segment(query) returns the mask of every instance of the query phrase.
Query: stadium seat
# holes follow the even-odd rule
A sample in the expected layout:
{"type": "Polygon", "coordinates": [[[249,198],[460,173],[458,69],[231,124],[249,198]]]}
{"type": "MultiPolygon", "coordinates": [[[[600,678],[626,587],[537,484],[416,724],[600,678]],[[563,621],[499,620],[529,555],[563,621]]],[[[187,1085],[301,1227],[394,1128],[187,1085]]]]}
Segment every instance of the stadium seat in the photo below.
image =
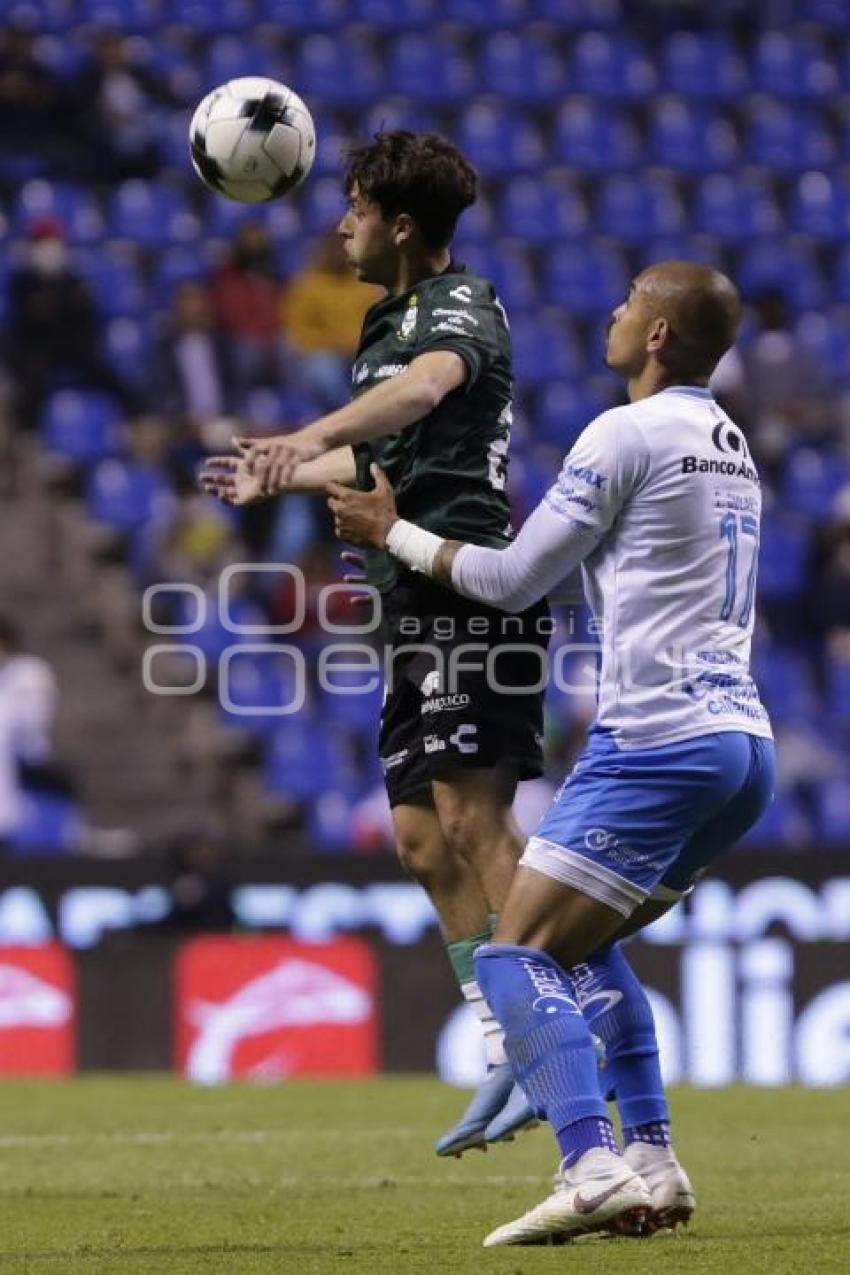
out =
{"type": "Polygon", "coordinates": [[[804,657],[795,651],[772,644],[768,645],[757,645],[753,654],[752,669],[761,697],[775,723],[807,722],[818,709],[809,666],[804,657]]]}
{"type": "Polygon", "coordinates": [[[168,8],[168,18],[171,22],[185,26],[191,29],[210,33],[248,31],[256,18],[253,0],[167,0],[168,8]]]}
{"type": "Polygon", "coordinates": [[[745,144],[746,157],[749,161],[780,173],[801,172],[810,169],[829,169],[834,162],[836,149],[834,140],[820,118],[806,109],[774,99],[759,99],[750,111],[745,144]]]}
{"type": "Polygon", "coordinates": [[[141,315],[147,300],[134,257],[125,247],[113,247],[105,251],[80,254],[77,263],[93,294],[96,306],[101,316],[108,319],[120,317],[141,315]]]}
{"type": "MultiPolygon", "coordinates": [[[[287,710],[308,716],[310,711],[307,707],[298,710],[302,688],[298,687],[292,659],[282,659],[273,653],[257,653],[247,651],[230,659],[224,672],[220,672],[219,695],[219,713],[223,724],[257,736],[273,736],[289,716],[287,710]],[[226,685],[220,680],[226,677],[226,685]]],[[[254,641],[275,641],[272,635],[268,638],[256,637],[254,641]]]]}
{"type": "Polygon", "coordinates": [[[810,551],[810,536],[805,522],[795,518],[773,504],[763,511],[761,528],[758,573],[757,598],[773,601],[791,601],[802,596],[806,586],[810,551]]]}
{"type": "Polygon", "coordinates": [[[366,46],[348,36],[333,36],[323,33],[308,35],[300,45],[295,65],[294,80],[299,86],[300,95],[308,102],[317,97],[328,105],[349,108],[368,104],[384,91],[380,63],[366,46]]]}
{"type": "Polygon", "coordinates": [[[63,389],[52,394],[47,400],[41,413],[40,424],[41,441],[46,451],[79,465],[87,466],[115,454],[119,450],[120,440],[118,428],[121,418],[120,407],[114,399],[100,392],[87,390],[63,389]]]}
{"type": "Polygon", "coordinates": [[[259,0],[259,18],[274,24],[280,31],[298,33],[339,31],[347,20],[350,0],[309,0],[309,4],[301,0],[259,0]]]}
{"type": "MultiPolygon", "coordinates": [[[[453,255],[456,260],[464,261],[464,245],[492,242],[495,236],[497,223],[492,205],[486,197],[479,194],[474,204],[464,211],[458,224],[458,230],[453,243],[453,255]]],[[[504,219],[499,220],[506,231],[514,233],[510,222],[504,219]]]]}
{"type": "Polygon", "coordinates": [[[596,241],[582,243],[557,245],[548,255],[543,274],[543,289],[545,297],[550,303],[564,307],[572,316],[587,317],[608,313],[625,298],[630,274],[621,252],[617,247],[596,241]]]}
{"type": "Polygon", "coordinates": [[[485,275],[491,280],[500,299],[512,318],[517,312],[531,309],[538,301],[538,291],[528,251],[522,240],[505,239],[497,241],[494,252],[483,259],[476,245],[468,244],[466,250],[466,263],[470,269],[485,275]]]}
{"type": "Polygon", "coordinates": [[[684,210],[675,185],[669,178],[648,175],[641,177],[619,174],[601,181],[593,222],[595,230],[627,242],[643,243],[648,236],[676,235],[684,230],[685,223],[684,210]]]}
{"type": "Polygon", "coordinates": [[[700,180],[696,187],[693,211],[694,222],[698,230],[730,243],[777,235],[783,227],[782,213],[768,182],[760,176],[745,172],[730,174],[717,172],[709,174],[700,180]]]}
{"type": "Polygon", "coordinates": [[[149,521],[160,520],[173,505],[173,493],[164,473],[159,469],[129,461],[114,458],[101,461],[90,473],[86,489],[87,510],[92,520],[120,532],[130,533],[149,521]]]}
{"type": "Polygon", "coordinates": [[[327,721],[334,727],[368,740],[374,735],[376,723],[380,716],[384,690],[382,677],[354,671],[333,670],[326,678],[329,689],[320,692],[318,705],[327,721]],[[366,689],[373,680],[377,683],[372,690],[366,689]]]}
{"type": "Polygon", "coordinates": [[[50,855],[81,852],[85,837],[85,829],[81,811],[73,799],[62,793],[41,791],[35,792],[25,791],[21,797],[20,821],[8,835],[8,849],[15,856],[50,855]]]}
{"type": "Polygon", "coordinates": [[[439,125],[436,117],[427,106],[419,102],[414,102],[401,95],[382,99],[369,107],[364,117],[362,131],[363,136],[370,137],[381,131],[390,131],[405,129],[416,132],[428,132],[439,131],[439,125]]]}
{"type": "Polygon", "coordinates": [[[81,185],[36,179],[26,182],[21,189],[15,202],[12,218],[12,231],[19,236],[25,235],[29,227],[40,218],[55,218],[61,225],[71,245],[85,246],[98,243],[104,235],[104,219],[100,209],[90,190],[81,185]]]}
{"type": "Polygon", "coordinates": [[[472,63],[455,42],[436,35],[415,32],[401,35],[394,42],[389,56],[388,85],[390,92],[407,96],[416,101],[442,105],[457,104],[468,98],[475,85],[475,75],[472,63]]]}
{"type": "Polygon", "coordinates": [[[441,0],[441,17],[469,28],[489,32],[495,29],[521,25],[529,16],[529,0],[441,0]]]}
{"type": "Polygon", "coordinates": [[[145,325],[132,317],[118,317],[110,320],[105,329],[105,348],[110,365],[124,384],[138,390],[144,385],[150,353],[150,344],[145,325]]]}
{"type": "Polygon", "coordinates": [[[789,203],[789,226],[792,231],[808,235],[823,241],[846,239],[850,228],[850,189],[847,184],[824,172],[810,171],[802,175],[794,184],[789,203]]]}
{"type": "Polygon", "coordinates": [[[162,310],[169,305],[176,289],[181,285],[188,282],[204,282],[209,278],[210,272],[209,262],[204,254],[193,248],[178,247],[166,249],[159,257],[152,277],[149,298],[154,307],[162,310]]]}
{"type": "Polygon", "coordinates": [[[757,36],[754,47],[753,64],[754,87],[758,91],[787,99],[828,99],[835,94],[839,86],[838,72],[835,64],[819,43],[796,32],[769,30],[757,36]]]}
{"type": "Polygon", "coordinates": [[[164,184],[133,179],[122,183],[111,197],[109,208],[109,228],[111,236],[133,242],[147,248],[161,248],[170,243],[183,243],[195,240],[201,231],[200,220],[177,190],[164,184]]]}
{"type": "Polygon", "coordinates": [[[84,23],[90,23],[129,33],[146,33],[155,29],[163,20],[166,15],[165,0],[79,0],[79,9],[77,20],[84,23]]]}
{"type": "MultiPolygon", "coordinates": [[[[838,305],[823,311],[811,311],[800,314],[795,325],[795,333],[805,348],[811,352],[837,384],[845,384],[850,378],[850,313],[846,305],[838,305]]],[[[833,272],[833,285],[838,295],[844,290],[844,300],[850,295],[850,253],[846,249],[839,259],[837,270],[833,272]]]]}
{"type": "Polygon", "coordinates": [[[474,102],[461,116],[457,131],[458,143],[473,165],[485,176],[506,176],[536,171],[539,167],[545,152],[540,132],[527,118],[521,117],[497,100],[481,99],[474,102]]]}
{"type": "Polygon", "coordinates": [[[499,209],[500,224],[507,232],[529,243],[551,244],[553,240],[581,236],[587,231],[588,211],[584,198],[575,184],[569,181],[559,181],[520,176],[506,181],[499,209]]]}
{"type": "Polygon", "coordinates": [[[687,99],[675,97],[657,99],[651,111],[648,147],[650,156],[658,163],[686,173],[701,173],[725,170],[736,163],[738,152],[737,138],[731,124],[722,116],[690,103],[687,99]]]}
{"type": "Polygon", "coordinates": [[[808,821],[803,813],[797,800],[793,795],[779,790],[772,801],[756,824],[741,839],[740,845],[764,846],[771,848],[777,846],[792,848],[805,844],[810,838],[811,832],[808,821]]]}
{"type": "Polygon", "coordinates": [[[787,460],[781,488],[781,499],[784,507],[815,522],[823,522],[829,519],[833,500],[840,490],[850,482],[850,463],[838,453],[805,447],[794,451],[787,460]]]}
{"type": "Polygon", "coordinates": [[[754,241],[742,252],[737,272],[737,281],[745,297],[750,298],[767,289],[778,289],[784,292],[795,310],[816,309],[823,304],[824,282],[816,256],[808,243],[785,239],[754,241]]]}
{"type": "MultiPolygon", "coordinates": [[[[309,183],[304,192],[301,203],[304,234],[320,235],[335,227],[345,212],[345,198],[338,177],[321,177],[309,183]]],[[[309,253],[301,242],[301,252],[298,252],[299,242],[295,241],[296,257],[303,266],[309,259],[309,253]]]]}
{"type": "Polygon", "coordinates": [[[566,72],[563,60],[556,48],[551,44],[533,36],[512,31],[502,31],[494,34],[485,42],[479,59],[479,70],[482,90],[517,102],[540,103],[554,102],[563,96],[567,85],[566,72]]]}
{"type": "Polygon", "coordinates": [[[843,0],[802,0],[806,19],[832,30],[845,32],[850,31],[850,9],[843,0]]]}
{"type": "Polygon", "coordinates": [[[428,29],[441,15],[436,0],[354,0],[352,19],[367,23],[377,30],[390,32],[420,29],[428,29]]]}
{"type": "Polygon", "coordinates": [[[547,379],[539,396],[533,418],[535,439],[557,448],[562,452],[566,452],[590,422],[610,405],[610,401],[590,385],[583,385],[574,378],[566,380],[547,379]]]}
{"type": "Polygon", "coordinates": [[[746,64],[730,39],[715,32],[679,31],[669,37],[663,46],[662,61],[664,88],[683,96],[715,101],[736,101],[748,90],[748,76],[746,64]]]}
{"type": "Polygon", "coordinates": [[[598,98],[628,101],[641,101],[651,94],[655,86],[656,76],[651,59],[631,38],[618,32],[597,31],[587,31],[579,36],[574,47],[569,81],[578,91],[598,98]]]}
{"type": "Polygon", "coordinates": [[[566,102],[556,117],[554,134],[551,139],[553,159],[581,172],[594,174],[627,170],[636,167],[642,159],[642,148],[639,134],[632,121],[623,114],[608,110],[590,98],[573,98],[566,102]]]}
{"type": "Polygon", "coordinates": [[[333,736],[321,722],[313,721],[304,713],[282,719],[269,737],[264,766],[265,787],[269,792],[296,802],[311,802],[330,789],[352,792],[359,787],[357,774],[342,740],[333,736]]]}
{"type": "Polygon", "coordinates": [[[850,778],[837,778],[818,785],[816,799],[817,834],[820,841],[829,845],[847,846],[850,827],[850,778]]]}
{"type": "Polygon", "coordinates": [[[266,41],[248,38],[243,34],[228,33],[217,36],[210,41],[203,64],[201,92],[206,93],[226,82],[246,75],[267,76],[272,79],[285,80],[286,72],[275,52],[266,41]]]}
{"type": "Polygon", "coordinates": [[[568,380],[575,377],[581,364],[579,352],[571,326],[563,315],[553,310],[512,317],[511,333],[515,374],[520,389],[544,386],[553,378],[568,380]]]}
{"type": "Polygon", "coordinates": [[[850,724],[850,660],[828,657],[826,663],[826,698],[832,712],[845,726],[850,724]]]}

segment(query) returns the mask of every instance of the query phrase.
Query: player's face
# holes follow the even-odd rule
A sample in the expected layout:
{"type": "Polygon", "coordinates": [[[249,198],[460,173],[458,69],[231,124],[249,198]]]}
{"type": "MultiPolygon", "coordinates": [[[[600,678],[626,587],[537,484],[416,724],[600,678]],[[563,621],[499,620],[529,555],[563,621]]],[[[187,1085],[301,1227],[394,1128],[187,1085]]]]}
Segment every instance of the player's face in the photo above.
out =
{"type": "Polygon", "coordinates": [[[632,281],[626,300],[613,311],[607,330],[605,360],[607,366],[625,377],[639,375],[647,359],[646,339],[653,317],[646,297],[639,287],[639,281],[632,281]]]}
{"type": "Polygon", "coordinates": [[[342,239],[344,251],[358,278],[365,282],[385,284],[393,278],[398,251],[393,238],[392,226],[384,218],[379,207],[359,194],[356,187],[350,193],[347,211],[336,228],[342,239]]]}

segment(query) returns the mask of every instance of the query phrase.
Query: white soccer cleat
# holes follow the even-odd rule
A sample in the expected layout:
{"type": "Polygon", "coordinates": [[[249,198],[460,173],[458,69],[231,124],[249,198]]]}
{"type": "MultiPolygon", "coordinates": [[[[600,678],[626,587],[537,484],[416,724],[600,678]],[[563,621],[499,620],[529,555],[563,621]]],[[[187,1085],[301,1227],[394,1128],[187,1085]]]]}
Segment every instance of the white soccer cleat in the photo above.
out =
{"type": "Polygon", "coordinates": [[[670,1147],[662,1147],[638,1141],[630,1144],[624,1152],[624,1159],[631,1169],[642,1177],[649,1189],[652,1205],[645,1220],[649,1233],[663,1229],[674,1229],[678,1226],[688,1224],[695,1210],[695,1197],[690,1180],[670,1147]]]}
{"type": "Polygon", "coordinates": [[[562,1244],[579,1235],[600,1230],[633,1233],[642,1223],[651,1206],[650,1192],[643,1180],[623,1158],[604,1148],[595,1148],[585,1153],[569,1170],[560,1169],[556,1175],[554,1191],[547,1199],[514,1221],[497,1228],[484,1239],[483,1246],[562,1244]]]}

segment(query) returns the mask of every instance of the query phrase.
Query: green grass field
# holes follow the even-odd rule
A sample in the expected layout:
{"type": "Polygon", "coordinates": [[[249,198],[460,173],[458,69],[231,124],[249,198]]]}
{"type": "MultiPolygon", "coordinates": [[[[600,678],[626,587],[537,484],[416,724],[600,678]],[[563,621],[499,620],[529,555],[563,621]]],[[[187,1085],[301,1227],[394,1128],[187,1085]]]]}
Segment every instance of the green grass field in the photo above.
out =
{"type": "Polygon", "coordinates": [[[680,1153],[697,1185],[699,1215],[686,1235],[588,1243],[553,1249],[480,1249],[485,1232],[543,1198],[557,1157],[548,1131],[529,1132],[516,1143],[448,1162],[437,1161],[430,1142],[459,1109],[463,1096],[429,1079],[397,1079],[358,1084],[312,1084],[196,1090],[169,1079],[85,1078],[64,1084],[5,1083],[0,1090],[0,1270],[64,1275],[209,1274],[244,1275],[403,1275],[406,1271],[434,1275],[619,1272],[799,1275],[850,1271],[849,1149],[850,1095],[847,1091],[676,1091],[673,1104],[680,1153]]]}

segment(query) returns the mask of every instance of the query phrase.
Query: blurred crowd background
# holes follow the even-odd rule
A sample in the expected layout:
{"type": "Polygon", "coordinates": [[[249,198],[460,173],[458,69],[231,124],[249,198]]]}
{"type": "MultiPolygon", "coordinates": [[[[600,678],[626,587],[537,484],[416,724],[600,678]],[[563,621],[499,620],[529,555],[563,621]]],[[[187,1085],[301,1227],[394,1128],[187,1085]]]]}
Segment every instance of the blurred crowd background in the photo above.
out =
{"type": "MultiPolygon", "coordinates": [[[[766,484],[755,667],[780,740],[781,792],[751,840],[771,848],[847,843],[850,806],[850,5],[841,0],[716,0],[711,4],[655,0],[0,0],[0,521],[0,840],[9,854],[55,852],[130,855],[217,837],[229,845],[384,851],[390,832],[374,744],[381,693],[329,695],[314,684],[298,714],[261,711],[292,698],[293,660],[247,650],[229,660],[229,709],[223,708],[217,672],[224,649],[259,641],[227,630],[216,607],[219,573],[232,563],[297,563],[308,582],[306,623],[285,638],[312,669],[324,641],[316,610],[322,589],[342,576],[323,502],[300,495],[245,511],[228,511],[196,492],[195,475],[203,455],[228,448],[231,435],[294,428],[344,400],[362,315],[376,295],[347,274],[335,236],[343,146],[385,127],[435,128],[456,139],[481,174],[480,200],[461,222],[455,257],[494,280],[510,316],[517,383],[510,491],[517,525],[538,500],[582,426],[623,393],[601,365],[601,332],[634,272],[655,259],[684,256],[717,264],[739,282],[748,306],[741,341],[717,371],[715,392],[744,429],[766,484]],[[189,167],[186,132],[194,105],[212,86],[247,73],[289,82],[314,111],[319,137],[317,163],[302,191],[265,207],[240,206],[206,192],[189,167]],[[141,660],[154,643],[171,648],[148,657],[151,680],[182,694],[154,695],[142,687],[141,660]],[[141,595],[155,583],[196,585],[196,593],[160,590],[144,627],[141,595]]],[[[580,692],[548,695],[547,736],[551,781],[562,777],[593,713],[591,654],[579,651],[568,663],[580,692]]],[[[230,617],[241,626],[286,625],[299,603],[289,576],[240,573],[231,592],[230,617]]],[[[523,817],[530,822],[552,788],[546,779],[522,794],[523,817]]],[[[587,641],[582,615],[561,617],[560,640],[587,641]]],[[[358,619],[342,595],[333,594],[332,620],[358,619]]]]}

